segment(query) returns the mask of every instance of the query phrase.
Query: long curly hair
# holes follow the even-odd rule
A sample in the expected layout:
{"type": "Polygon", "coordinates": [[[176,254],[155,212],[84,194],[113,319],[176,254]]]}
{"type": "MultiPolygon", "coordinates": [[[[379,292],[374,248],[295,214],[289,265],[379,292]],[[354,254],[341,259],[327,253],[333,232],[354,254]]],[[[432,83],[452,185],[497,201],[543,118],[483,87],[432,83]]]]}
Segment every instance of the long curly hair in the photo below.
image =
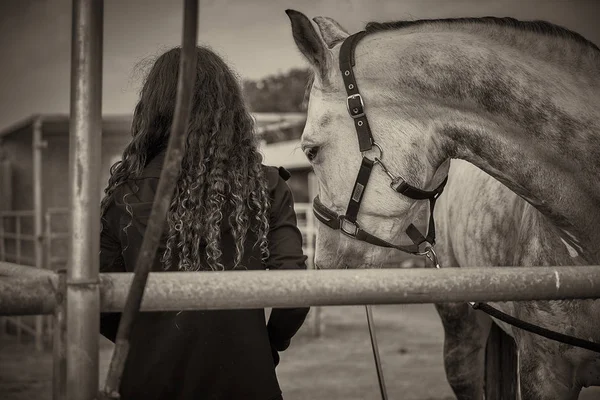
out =
{"type": "MultiPolygon", "coordinates": [[[[246,242],[251,233],[260,249],[263,262],[268,258],[267,235],[269,228],[270,199],[258,149],[253,120],[245,104],[237,77],[221,58],[208,48],[197,46],[197,63],[192,110],[188,127],[186,146],[176,187],[167,216],[168,232],[166,247],[162,260],[165,269],[170,269],[175,261],[179,270],[200,270],[203,256],[212,270],[225,270],[221,262],[221,228],[227,216],[235,242],[236,254],[233,268],[241,267],[246,242]],[[206,242],[206,254],[202,254],[202,241],[206,242]]],[[[128,180],[137,177],[152,159],[167,147],[175,106],[181,49],[176,47],[158,57],[146,77],[134,113],[131,131],[132,139],[123,152],[122,159],[111,167],[110,176],[101,205],[103,216],[116,188],[128,180]]]]}

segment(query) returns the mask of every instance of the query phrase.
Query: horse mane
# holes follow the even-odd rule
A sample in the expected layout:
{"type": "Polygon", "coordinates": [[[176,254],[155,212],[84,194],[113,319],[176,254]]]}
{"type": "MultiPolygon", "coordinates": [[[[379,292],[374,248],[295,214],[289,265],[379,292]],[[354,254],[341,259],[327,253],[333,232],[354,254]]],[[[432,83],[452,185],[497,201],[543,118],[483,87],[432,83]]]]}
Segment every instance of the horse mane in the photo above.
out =
{"type": "Polygon", "coordinates": [[[424,19],[409,21],[379,22],[370,22],[366,24],[365,30],[368,34],[397,29],[428,24],[446,23],[451,24],[459,24],[463,23],[470,24],[482,24],[495,25],[503,27],[509,27],[524,31],[532,32],[555,37],[570,39],[589,48],[600,51],[598,46],[581,35],[564,27],[545,21],[540,20],[530,21],[521,21],[514,18],[506,17],[501,18],[488,16],[479,18],[457,18],[435,19],[424,19]]]}

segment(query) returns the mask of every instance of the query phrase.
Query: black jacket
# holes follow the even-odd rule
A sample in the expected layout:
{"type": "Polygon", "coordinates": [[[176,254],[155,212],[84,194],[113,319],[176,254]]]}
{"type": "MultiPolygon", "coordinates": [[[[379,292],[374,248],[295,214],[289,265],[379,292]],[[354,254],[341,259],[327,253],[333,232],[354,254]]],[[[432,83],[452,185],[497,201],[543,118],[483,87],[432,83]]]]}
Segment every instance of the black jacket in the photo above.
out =
{"type": "MultiPolygon", "coordinates": [[[[279,360],[278,351],[284,351],[304,321],[309,308],[273,309],[267,325],[263,309],[168,312],[145,312],[140,315],[132,331],[131,344],[120,389],[122,400],[235,400],[250,399],[263,400],[280,399],[281,392],[274,369],[279,360]]],[[[100,263],[101,272],[133,272],[154,198],[164,157],[164,152],[149,163],[140,177],[129,181],[117,189],[102,221],[100,263]]],[[[292,193],[279,171],[273,167],[266,167],[272,205],[268,238],[270,254],[266,269],[306,269],[306,257],[302,251],[302,236],[296,224],[292,193]]],[[[224,223],[222,232],[223,254],[221,262],[226,266],[232,266],[235,253],[235,246],[228,224],[224,223]]],[[[111,341],[115,340],[120,314],[104,312],[101,316],[101,333],[111,341]]],[[[258,246],[253,250],[253,238],[249,237],[243,264],[249,269],[262,269],[258,246]]],[[[164,270],[159,260],[165,248],[166,229],[152,270],[158,272],[164,270]]]]}

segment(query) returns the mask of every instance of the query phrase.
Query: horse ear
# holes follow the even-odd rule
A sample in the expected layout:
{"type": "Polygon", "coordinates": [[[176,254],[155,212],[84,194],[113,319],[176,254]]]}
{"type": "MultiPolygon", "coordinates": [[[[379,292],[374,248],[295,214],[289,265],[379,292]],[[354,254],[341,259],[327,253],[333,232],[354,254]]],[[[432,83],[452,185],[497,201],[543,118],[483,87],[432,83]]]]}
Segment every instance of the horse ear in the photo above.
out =
{"type": "Polygon", "coordinates": [[[317,25],[320,31],[322,37],[326,44],[329,49],[333,48],[337,43],[341,42],[347,38],[349,34],[338,22],[333,19],[328,17],[319,16],[312,19],[317,25]]]}
{"type": "Polygon", "coordinates": [[[286,13],[290,19],[291,23],[293,38],[298,48],[311,65],[317,69],[321,76],[324,76],[326,72],[326,65],[327,61],[325,44],[316,31],[311,22],[303,13],[293,10],[287,8],[286,13]]]}

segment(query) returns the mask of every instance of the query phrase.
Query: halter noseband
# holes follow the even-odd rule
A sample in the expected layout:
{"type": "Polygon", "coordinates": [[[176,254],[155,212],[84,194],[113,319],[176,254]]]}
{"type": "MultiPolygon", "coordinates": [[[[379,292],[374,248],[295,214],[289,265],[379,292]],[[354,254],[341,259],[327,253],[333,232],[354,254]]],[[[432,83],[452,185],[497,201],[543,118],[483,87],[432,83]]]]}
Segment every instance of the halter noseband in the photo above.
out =
{"type": "Polygon", "coordinates": [[[441,194],[447,182],[447,176],[436,189],[428,191],[417,188],[407,183],[401,176],[393,176],[383,162],[383,149],[374,141],[364,109],[364,103],[359,91],[353,72],[353,67],[355,63],[354,51],[358,41],[366,35],[365,30],[347,37],[340,48],[339,64],[347,94],[347,109],[354,122],[360,150],[363,156],[361,164],[346,211],[345,215],[339,215],[321,202],[318,195],[313,202],[313,211],[316,218],[322,223],[335,230],[339,230],[349,237],[381,247],[394,248],[404,252],[419,255],[426,255],[437,265],[433,248],[435,244],[435,226],[433,213],[436,200],[441,194]],[[411,223],[405,232],[414,243],[411,245],[396,245],[367,232],[362,229],[357,221],[357,216],[373,167],[378,164],[391,179],[390,187],[398,193],[415,200],[429,200],[430,208],[428,231],[426,237],[411,223]],[[373,149],[374,145],[379,151],[379,157],[369,158],[364,154],[373,149]]]}

